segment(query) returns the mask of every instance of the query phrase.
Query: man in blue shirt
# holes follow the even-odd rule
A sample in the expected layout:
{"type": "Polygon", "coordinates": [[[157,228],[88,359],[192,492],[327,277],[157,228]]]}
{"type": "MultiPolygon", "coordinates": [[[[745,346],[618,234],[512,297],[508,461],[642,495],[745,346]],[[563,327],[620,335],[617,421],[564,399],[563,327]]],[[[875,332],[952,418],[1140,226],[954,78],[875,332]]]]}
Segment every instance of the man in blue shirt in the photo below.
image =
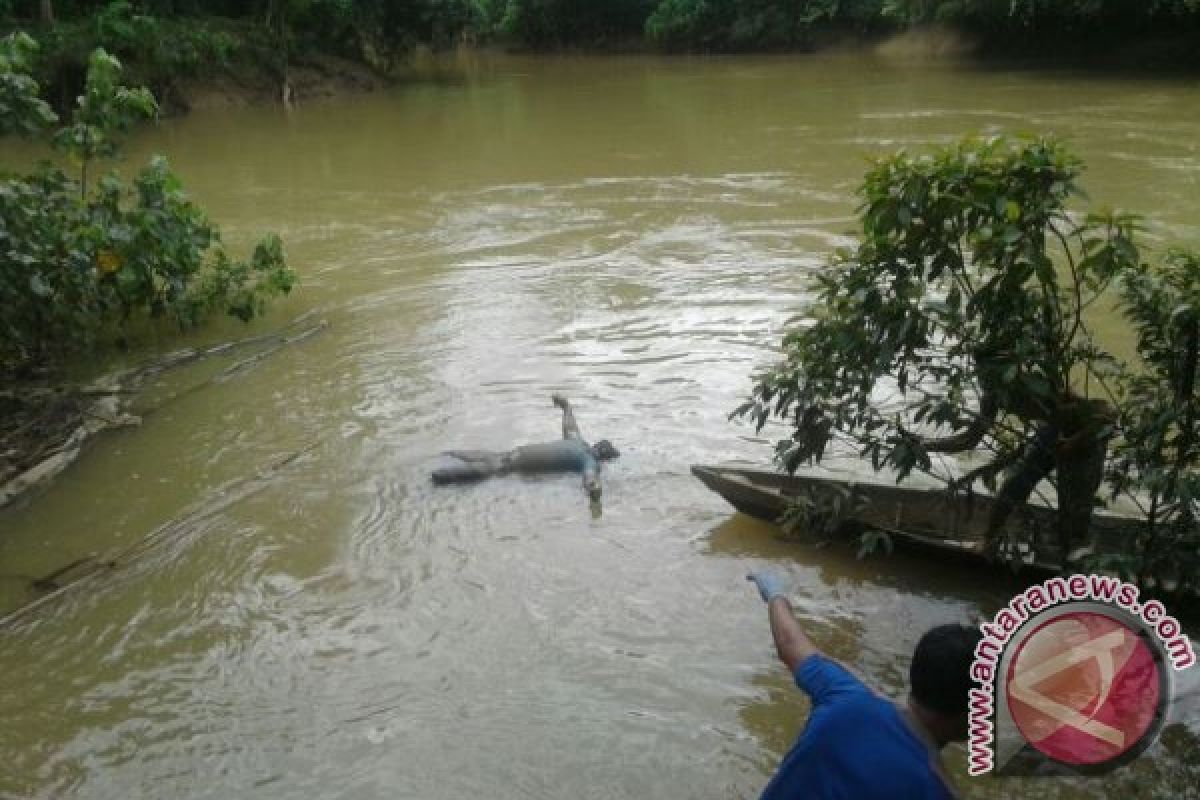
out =
{"type": "Polygon", "coordinates": [[[771,572],[757,572],[747,577],[755,583],[768,607],[770,625],[778,655],[791,671],[799,688],[810,696],[813,707],[805,727],[762,794],[762,800],[800,799],[811,800],[948,800],[957,796],[943,773],[939,752],[946,743],[966,740],[971,664],[981,631],[964,625],[944,625],[928,630],[916,647],[910,669],[910,693],[903,707],[873,692],[840,664],[821,653],[802,630],[785,595],[783,580],[771,572]]]}
{"type": "Polygon", "coordinates": [[[458,464],[437,469],[431,474],[434,484],[473,482],[494,476],[515,473],[525,474],[559,472],[576,472],[581,474],[584,489],[594,503],[598,503],[602,493],[599,477],[600,461],[616,458],[620,454],[608,439],[589,445],[583,437],[568,400],[562,394],[553,394],[552,403],[562,410],[562,440],[522,446],[506,452],[478,451],[449,451],[444,454],[458,460],[458,464]]]}

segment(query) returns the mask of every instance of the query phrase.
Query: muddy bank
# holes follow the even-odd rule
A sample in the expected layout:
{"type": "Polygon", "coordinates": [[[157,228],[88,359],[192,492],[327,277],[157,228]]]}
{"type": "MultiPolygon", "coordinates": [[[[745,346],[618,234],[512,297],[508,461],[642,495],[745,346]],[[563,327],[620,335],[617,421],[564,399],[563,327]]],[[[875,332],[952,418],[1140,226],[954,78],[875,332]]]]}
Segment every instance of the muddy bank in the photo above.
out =
{"type": "MultiPolygon", "coordinates": [[[[465,41],[450,50],[436,52],[421,46],[399,60],[387,60],[368,53],[359,59],[322,54],[310,55],[283,70],[260,59],[251,59],[198,76],[184,76],[148,81],[166,114],[179,115],[192,111],[278,104],[295,104],[350,94],[374,92],[399,83],[468,74],[488,59],[510,55],[539,56],[607,56],[638,55],[684,58],[726,54],[714,52],[668,51],[644,39],[626,38],[589,45],[577,45],[535,50],[517,43],[465,41]]],[[[1089,41],[1002,40],[946,26],[928,25],[901,31],[859,31],[841,28],[815,29],[803,46],[760,52],[799,56],[829,53],[868,53],[885,60],[965,62],[985,67],[1069,68],[1100,72],[1194,73],[1200,69],[1200,50],[1192,33],[1150,34],[1103,42],[1089,41]]],[[[81,69],[60,71],[54,78],[50,94],[68,105],[78,92],[72,84],[83,82],[81,69]]],[[[138,64],[131,63],[131,74],[136,74],[138,64]]]]}
{"type": "Polygon", "coordinates": [[[154,412],[174,396],[151,406],[139,401],[144,388],[161,374],[209,359],[227,358],[232,360],[216,374],[201,381],[188,391],[223,382],[252,368],[288,346],[307,340],[327,328],[327,323],[303,315],[275,332],[200,348],[179,349],[129,369],[106,374],[86,384],[58,385],[29,381],[6,381],[8,387],[0,395],[0,509],[18,502],[56,478],[78,458],[89,441],[107,430],[140,425],[143,417],[154,412]]]}
{"type": "Polygon", "coordinates": [[[0,394],[0,508],[10,504],[31,489],[51,479],[76,458],[87,440],[104,429],[138,424],[139,419],[123,410],[123,390],[119,385],[98,383],[85,387],[17,386],[0,394]]]}
{"type": "Polygon", "coordinates": [[[164,110],[172,114],[184,114],[193,110],[207,110],[269,104],[302,103],[306,101],[348,94],[377,91],[391,84],[395,80],[364,64],[333,56],[322,56],[306,60],[290,67],[285,78],[278,70],[249,65],[215,76],[183,79],[161,88],[160,96],[164,110]]]}

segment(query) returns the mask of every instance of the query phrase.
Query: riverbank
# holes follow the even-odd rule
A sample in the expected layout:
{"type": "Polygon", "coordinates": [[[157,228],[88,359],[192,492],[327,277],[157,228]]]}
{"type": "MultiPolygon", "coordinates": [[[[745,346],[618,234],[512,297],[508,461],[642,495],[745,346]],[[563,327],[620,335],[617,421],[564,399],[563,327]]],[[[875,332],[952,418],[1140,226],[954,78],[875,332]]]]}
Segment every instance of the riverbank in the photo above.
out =
{"type": "Polygon", "coordinates": [[[181,114],[193,109],[291,102],[351,92],[376,90],[388,83],[384,63],[339,42],[325,46],[303,45],[247,20],[206,17],[156,17],[131,13],[127,4],[115,4],[120,13],[108,13],[47,25],[10,21],[0,33],[24,31],[38,43],[34,74],[48,102],[61,114],[71,109],[83,90],[90,53],[101,47],[121,61],[126,84],[151,89],[165,114],[181,114]]]}
{"type": "Polygon", "coordinates": [[[0,31],[25,30],[42,46],[37,77],[59,111],[69,109],[82,89],[88,53],[101,46],[122,60],[130,84],[149,87],[169,115],[197,109],[285,103],[379,89],[421,73],[422,66],[471,52],[534,55],[655,55],[689,57],[712,55],[805,54],[850,50],[875,51],[888,57],[968,59],[979,66],[1025,64],[1038,68],[1082,69],[1099,72],[1194,73],[1200,71],[1200,20],[1183,14],[1173,26],[1154,16],[1129,27],[1086,18],[1002,19],[986,24],[971,16],[935,22],[929,18],[890,16],[880,10],[781,21],[775,12],[744,19],[745,10],[711,11],[689,22],[667,3],[613,26],[594,10],[589,18],[571,21],[568,14],[541,18],[460,15],[451,19],[401,22],[335,17],[325,21],[300,19],[273,22],[252,17],[181,16],[137,14],[128,3],[115,3],[108,9],[49,25],[26,21],[0,21],[0,31]]]}
{"type": "Polygon", "coordinates": [[[226,71],[216,75],[183,79],[169,87],[164,96],[164,105],[168,114],[181,114],[196,110],[207,110],[258,105],[281,104],[285,105],[348,94],[377,91],[393,84],[395,79],[384,75],[366,64],[335,56],[315,55],[289,66],[285,77],[276,71],[260,67],[226,71]]]}
{"type": "Polygon", "coordinates": [[[718,53],[666,52],[643,41],[625,40],[596,47],[567,47],[545,50],[498,44],[463,44],[449,52],[434,52],[424,47],[412,53],[404,62],[385,71],[360,60],[330,55],[310,55],[289,67],[286,82],[277,71],[252,64],[202,77],[185,77],[164,88],[164,111],[173,115],[205,110],[262,105],[294,104],[352,94],[377,92],[401,83],[469,72],[481,59],[514,56],[538,58],[643,56],[676,59],[770,55],[805,57],[831,53],[862,54],[906,63],[943,61],[982,69],[1065,70],[1093,73],[1098,77],[1193,75],[1200,71],[1200,50],[1188,34],[1161,35],[1124,42],[1110,48],[1066,47],[1051,54],[1033,47],[1007,48],[947,27],[929,26],[898,33],[866,34],[844,31],[827,31],[802,48],[766,53],[722,54],[718,53]]]}

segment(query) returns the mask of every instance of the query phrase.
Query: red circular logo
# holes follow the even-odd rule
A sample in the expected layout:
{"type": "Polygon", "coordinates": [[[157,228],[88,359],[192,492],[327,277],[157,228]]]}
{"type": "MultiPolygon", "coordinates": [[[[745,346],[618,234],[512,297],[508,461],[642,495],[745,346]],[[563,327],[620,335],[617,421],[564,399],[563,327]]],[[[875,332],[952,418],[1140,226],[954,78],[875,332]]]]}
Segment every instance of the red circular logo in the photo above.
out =
{"type": "Polygon", "coordinates": [[[1074,611],[1055,617],[1032,630],[1019,645],[1009,665],[1005,688],[1012,717],[1021,734],[1033,747],[1054,760],[1077,767],[1093,767],[1117,760],[1128,754],[1137,755],[1155,732],[1167,700],[1160,656],[1142,634],[1121,620],[1100,612],[1074,611]]]}

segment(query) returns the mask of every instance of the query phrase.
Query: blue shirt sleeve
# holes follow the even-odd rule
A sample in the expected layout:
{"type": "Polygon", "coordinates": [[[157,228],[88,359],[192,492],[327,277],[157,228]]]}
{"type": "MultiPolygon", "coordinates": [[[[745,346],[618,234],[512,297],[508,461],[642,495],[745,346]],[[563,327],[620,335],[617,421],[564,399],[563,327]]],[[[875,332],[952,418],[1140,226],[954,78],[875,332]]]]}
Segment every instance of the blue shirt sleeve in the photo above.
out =
{"type": "Polygon", "coordinates": [[[857,678],[838,663],[820,654],[814,654],[803,660],[796,668],[794,678],[798,687],[810,696],[814,707],[865,694],[872,695],[871,691],[857,678]]]}

